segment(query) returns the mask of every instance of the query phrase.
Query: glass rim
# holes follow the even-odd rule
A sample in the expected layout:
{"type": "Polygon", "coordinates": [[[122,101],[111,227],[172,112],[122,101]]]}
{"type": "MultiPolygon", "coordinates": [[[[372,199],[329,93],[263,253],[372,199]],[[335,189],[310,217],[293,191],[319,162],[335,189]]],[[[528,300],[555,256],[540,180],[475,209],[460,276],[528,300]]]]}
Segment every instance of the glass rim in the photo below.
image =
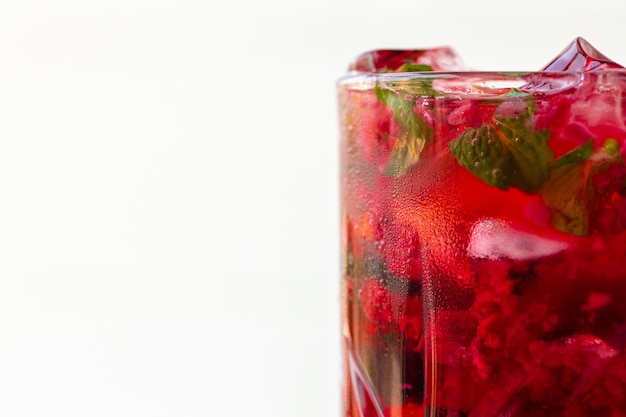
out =
{"type": "Polygon", "coordinates": [[[534,96],[548,96],[573,90],[585,84],[611,85],[626,83],[626,69],[608,69],[595,71],[446,71],[402,72],[381,73],[352,71],[337,81],[337,88],[355,91],[367,91],[377,88],[390,89],[409,99],[425,98],[448,99],[499,99],[534,96]]]}
{"type": "Polygon", "coordinates": [[[505,70],[501,71],[493,70],[439,71],[389,72],[361,71],[350,71],[338,79],[339,84],[349,83],[352,79],[360,81],[371,79],[392,81],[396,80],[417,79],[440,79],[449,78],[490,77],[499,77],[518,78],[544,76],[550,77],[583,76],[596,77],[602,74],[621,74],[626,75],[626,68],[621,69],[613,68],[593,71],[545,71],[541,70],[535,71],[521,71],[505,70]]]}

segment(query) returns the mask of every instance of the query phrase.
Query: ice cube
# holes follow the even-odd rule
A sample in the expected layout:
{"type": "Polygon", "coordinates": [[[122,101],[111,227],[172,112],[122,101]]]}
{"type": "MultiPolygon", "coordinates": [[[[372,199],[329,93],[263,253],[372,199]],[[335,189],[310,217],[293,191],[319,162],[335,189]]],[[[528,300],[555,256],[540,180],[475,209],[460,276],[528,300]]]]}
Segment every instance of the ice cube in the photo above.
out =
{"type": "Polygon", "coordinates": [[[498,259],[503,258],[515,260],[529,260],[542,258],[565,250],[569,246],[566,242],[518,230],[502,220],[487,219],[477,222],[473,227],[468,247],[468,252],[471,257],[491,259],[498,259]]]}
{"type": "Polygon", "coordinates": [[[574,41],[567,46],[559,55],[548,64],[542,68],[542,71],[592,71],[608,69],[621,69],[625,68],[616,63],[601,53],[583,38],[577,37],[574,41]]]}
{"type": "Polygon", "coordinates": [[[590,385],[601,375],[610,363],[613,358],[617,356],[623,347],[623,344],[617,349],[612,348],[601,339],[591,335],[583,334],[579,334],[566,339],[563,347],[559,347],[560,352],[564,365],[573,370],[579,374],[579,379],[570,396],[570,402],[574,401],[580,396],[589,390],[590,385]]]}
{"type": "Polygon", "coordinates": [[[407,71],[415,71],[410,66],[402,67],[406,64],[416,64],[429,66],[436,71],[461,71],[465,69],[461,59],[450,47],[439,47],[437,48],[414,50],[376,50],[367,52],[358,56],[349,67],[350,71],[382,73],[386,72],[407,71]]]}

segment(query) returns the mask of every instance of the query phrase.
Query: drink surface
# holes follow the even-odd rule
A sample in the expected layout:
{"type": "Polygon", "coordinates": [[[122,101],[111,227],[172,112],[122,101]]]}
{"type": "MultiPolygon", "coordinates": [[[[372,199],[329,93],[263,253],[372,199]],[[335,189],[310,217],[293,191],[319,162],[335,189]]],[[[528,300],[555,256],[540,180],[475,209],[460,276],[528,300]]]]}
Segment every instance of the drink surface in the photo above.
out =
{"type": "Polygon", "coordinates": [[[517,74],[453,74],[359,75],[339,83],[341,128],[344,331],[346,375],[345,416],[354,417],[465,416],[477,417],[514,416],[626,416],[626,141],[626,72],[618,69],[594,72],[517,74]]]}

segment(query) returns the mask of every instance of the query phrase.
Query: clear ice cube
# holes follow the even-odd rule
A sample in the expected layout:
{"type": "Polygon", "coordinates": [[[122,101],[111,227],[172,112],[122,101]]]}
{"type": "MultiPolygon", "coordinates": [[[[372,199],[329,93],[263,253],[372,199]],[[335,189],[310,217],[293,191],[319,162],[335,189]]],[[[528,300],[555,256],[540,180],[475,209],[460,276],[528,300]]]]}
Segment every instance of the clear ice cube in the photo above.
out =
{"type": "Polygon", "coordinates": [[[524,260],[531,260],[546,257],[560,252],[567,249],[568,243],[558,240],[515,229],[504,221],[488,219],[477,222],[473,228],[467,250],[469,255],[474,258],[524,260]]]}
{"type": "Polygon", "coordinates": [[[574,41],[569,44],[561,53],[548,64],[542,68],[542,71],[593,71],[609,69],[622,69],[624,68],[601,53],[587,41],[581,37],[577,37],[574,41]]]}
{"type": "Polygon", "coordinates": [[[349,68],[350,71],[368,72],[380,73],[402,71],[412,71],[411,66],[404,66],[407,64],[412,64],[425,65],[430,67],[435,71],[463,71],[465,68],[461,59],[450,47],[439,47],[430,49],[412,50],[375,50],[364,53],[358,56],[352,63],[349,68]]]}

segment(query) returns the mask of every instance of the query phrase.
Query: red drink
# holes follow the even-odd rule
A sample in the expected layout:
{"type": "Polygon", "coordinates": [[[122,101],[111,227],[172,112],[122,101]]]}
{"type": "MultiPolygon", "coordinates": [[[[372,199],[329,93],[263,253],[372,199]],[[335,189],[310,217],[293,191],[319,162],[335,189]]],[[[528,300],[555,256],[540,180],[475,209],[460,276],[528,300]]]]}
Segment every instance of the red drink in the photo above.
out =
{"type": "MultiPolygon", "coordinates": [[[[344,328],[346,378],[345,417],[469,416],[473,417],[520,416],[626,416],[626,89],[626,71],[602,56],[600,66],[588,55],[577,72],[499,73],[410,72],[456,69],[453,57],[444,49],[419,52],[383,51],[361,57],[353,67],[358,71],[340,81],[344,328]]],[[[572,71],[573,57],[564,69],[572,71]]]]}

